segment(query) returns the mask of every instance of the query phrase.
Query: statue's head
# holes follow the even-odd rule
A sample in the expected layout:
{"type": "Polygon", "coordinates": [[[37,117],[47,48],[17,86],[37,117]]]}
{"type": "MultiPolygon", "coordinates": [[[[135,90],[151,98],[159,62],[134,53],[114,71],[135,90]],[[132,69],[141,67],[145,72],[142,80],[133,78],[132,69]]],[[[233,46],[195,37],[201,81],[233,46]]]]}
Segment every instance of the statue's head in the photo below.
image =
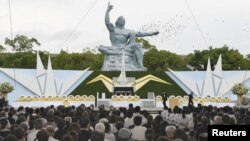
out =
{"type": "Polygon", "coordinates": [[[118,18],[115,24],[117,25],[115,26],[124,26],[125,24],[125,18],[122,16],[118,17],[118,18]]]}

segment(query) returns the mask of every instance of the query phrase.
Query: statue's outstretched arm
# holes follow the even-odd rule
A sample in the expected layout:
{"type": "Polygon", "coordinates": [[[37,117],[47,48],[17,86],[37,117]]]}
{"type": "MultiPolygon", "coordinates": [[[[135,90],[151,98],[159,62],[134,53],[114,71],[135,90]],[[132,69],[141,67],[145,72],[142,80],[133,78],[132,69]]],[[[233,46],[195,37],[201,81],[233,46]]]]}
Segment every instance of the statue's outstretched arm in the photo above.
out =
{"type": "Polygon", "coordinates": [[[108,6],[105,16],[105,23],[108,29],[109,30],[113,30],[114,28],[113,24],[110,22],[110,18],[109,14],[112,9],[113,9],[113,5],[112,4],[111,6],[109,1],[108,6]]]}
{"type": "Polygon", "coordinates": [[[150,36],[157,35],[160,33],[157,31],[153,32],[136,32],[136,37],[141,37],[150,36]]]}

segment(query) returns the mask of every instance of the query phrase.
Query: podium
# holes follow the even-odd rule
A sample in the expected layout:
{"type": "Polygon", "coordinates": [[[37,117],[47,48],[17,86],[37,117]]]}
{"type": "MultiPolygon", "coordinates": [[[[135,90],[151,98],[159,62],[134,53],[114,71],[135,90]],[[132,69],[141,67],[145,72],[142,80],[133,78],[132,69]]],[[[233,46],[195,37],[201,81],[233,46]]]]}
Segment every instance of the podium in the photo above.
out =
{"type": "Polygon", "coordinates": [[[135,86],[134,88],[135,81],[135,77],[126,77],[125,79],[125,74],[123,79],[118,79],[120,78],[118,77],[113,77],[113,94],[116,95],[125,95],[123,96],[129,95],[134,96],[135,94],[135,86]],[[120,81],[122,80],[122,82],[120,81]]]}
{"type": "Polygon", "coordinates": [[[134,96],[134,87],[114,87],[114,94],[119,96],[120,95],[129,95],[134,96]]]}

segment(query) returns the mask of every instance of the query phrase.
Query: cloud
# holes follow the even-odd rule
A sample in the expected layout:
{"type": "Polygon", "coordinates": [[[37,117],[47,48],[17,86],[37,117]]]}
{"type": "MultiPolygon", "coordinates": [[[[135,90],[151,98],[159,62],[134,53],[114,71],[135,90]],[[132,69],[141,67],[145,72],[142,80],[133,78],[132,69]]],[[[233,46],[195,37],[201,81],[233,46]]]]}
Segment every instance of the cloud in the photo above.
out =
{"type": "MultiPolygon", "coordinates": [[[[176,28],[178,24],[185,26],[185,30],[176,36],[170,32],[166,32],[171,29],[168,26],[163,29],[156,28],[162,33],[155,37],[152,42],[160,49],[165,49],[178,54],[185,54],[190,53],[194,50],[208,49],[204,43],[198,30],[195,30],[196,26],[192,17],[184,1],[160,0],[120,0],[99,0],[81,23],[72,36],[64,46],[70,46],[69,50],[89,46],[94,46],[99,43],[106,45],[110,44],[107,30],[104,23],[104,16],[107,6],[108,1],[115,6],[110,16],[112,22],[114,22],[118,16],[123,15],[127,19],[126,28],[137,30],[142,26],[153,21],[169,22],[177,15],[182,15],[183,17],[190,17],[188,23],[180,21],[172,25],[176,28]],[[172,37],[170,41],[169,37],[172,37]],[[104,40],[104,42],[98,42],[104,40]]],[[[12,13],[13,31],[14,35],[23,34],[29,37],[36,37],[46,50],[54,52],[59,51],[61,45],[80,21],[94,2],[94,0],[27,0],[17,1],[12,0],[12,13]]],[[[249,48],[245,48],[249,45],[250,32],[242,29],[249,29],[250,21],[248,17],[250,1],[246,0],[239,1],[217,0],[204,1],[196,0],[191,0],[189,4],[196,18],[210,45],[219,46],[226,44],[237,49],[243,53],[249,52],[249,48]]],[[[10,36],[9,24],[8,1],[0,0],[0,43],[4,37],[10,36]]]]}
{"type": "Polygon", "coordinates": [[[78,31],[75,31],[72,33],[73,30],[67,29],[68,30],[64,30],[53,33],[50,37],[51,39],[56,40],[66,40],[68,37],[68,40],[73,41],[78,40],[82,35],[82,33],[78,31]]]}

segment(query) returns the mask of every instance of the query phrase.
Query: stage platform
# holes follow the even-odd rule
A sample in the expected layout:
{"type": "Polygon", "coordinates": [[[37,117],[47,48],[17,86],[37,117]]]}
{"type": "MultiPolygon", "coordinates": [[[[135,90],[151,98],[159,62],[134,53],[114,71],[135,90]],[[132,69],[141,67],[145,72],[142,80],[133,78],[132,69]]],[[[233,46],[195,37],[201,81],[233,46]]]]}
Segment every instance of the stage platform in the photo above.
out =
{"type": "MultiPolygon", "coordinates": [[[[162,102],[159,102],[146,99],[141,99],[138,101],[113,101],[110,99],[104,99],[96,102],[94,101],[71,101],[67,103],[66,103],[62,101],[33,101],[13,102],[9,103],[11,106],[17,108],[21,106],[26,107],[47,107],[51,105],[57,106],[61,105],[68,106],[72,105],[77,106],[83,104],[86,106],[95,105],[95,107],[97,107],[101,105],[103,105],[107,108],[111,106],[118,108],[119,107],[128,107],[131,102],[135,108],[135,106],[139,106],[143,108],[148,109],[155,110],[164,108],[162,102]]],[[[216,103],[210,102],[208,103],[203,103],[204,106],[213,105],[211,106],[222,107],[227,106],[234,107],[235,105],[235,103],[234,102],[224,103],[216,103]]],[[[175,106],[183,107],[189,105],[186,103],[182,103],[178,105],[174,105],[170,103],[168,100],[166,103],[168,107],[172,108],[175,106]]],[[[194,106],[196,106],[200,103],[194,102],[194,106]]]]}
{"type": "MultiPolygon", "coordinates": [[[[83,104],[86,106],[95,105],[93,106],[98,107],[102,105],[107,108],[111,106],[116,107],[128,107],[130,103],[132,103],[134,107],[139,106],[143,108],[162,108],[163,106],[162,97],[158,95],[158,96],[155,97],[153,93],[152,95],[149,94],[147,99],[140,98],[138,95],[132,96],[122,96],[124,95],[117,96],[115,95],[110,98],[106,98],[104,94],[100,99],[98,93],[97,96],[92,95],[88,96],[85,95],[81,96],[77,95],[77,96],[70,95],[66,97],[67,96],[59,97],[29,97],[31,96],[25,97],[20,97],[18,101],[9,102],[9,105],[16,108],[20,106],[29,107],[46,107],[52,105],[57,106],[61,105],[68,106],[72,105],[77,106],[83,104]]],[[[235,101],[231,101],[230,99],[226,98],[222,98],[218,97],[208,98],[195,97],[193,101],[194,102],[194,106],[196,106],[200,104],[204,106],[213,105],[211,106],[221,107],[228,106],[232,107],[236,106],[235,101]]],[[[166,102],[166,105],[171,108],[173,108],[176,106],[180,107],[187,106],[188,104],[188,97],[186,96],[183,97],[179,96],[170,96],[166,102]]]]}

